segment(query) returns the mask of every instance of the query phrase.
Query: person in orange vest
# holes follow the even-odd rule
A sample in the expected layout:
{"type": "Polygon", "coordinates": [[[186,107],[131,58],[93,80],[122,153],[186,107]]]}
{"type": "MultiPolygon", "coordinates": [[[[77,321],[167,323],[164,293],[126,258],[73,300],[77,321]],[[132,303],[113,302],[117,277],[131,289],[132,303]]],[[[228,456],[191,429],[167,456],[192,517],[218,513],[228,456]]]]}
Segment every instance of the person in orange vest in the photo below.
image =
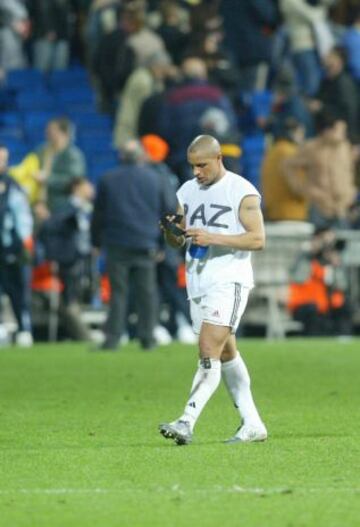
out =
{"type": "Polygon", "coordinates": [[[348,281],[346,273],[341,260],[341,253],[344,248],[344,243],[336,238],[336,233],[332,230],[325,228],[320,228],[315,231],[312,241],[310,251],[301,254],[295,264],[292,271],[292,280],[289,287],[288,307],[294,319],[300,321],[303,325],[303,334],[308,335],[351,335],[351,314],[347,297],[348,281]]]}

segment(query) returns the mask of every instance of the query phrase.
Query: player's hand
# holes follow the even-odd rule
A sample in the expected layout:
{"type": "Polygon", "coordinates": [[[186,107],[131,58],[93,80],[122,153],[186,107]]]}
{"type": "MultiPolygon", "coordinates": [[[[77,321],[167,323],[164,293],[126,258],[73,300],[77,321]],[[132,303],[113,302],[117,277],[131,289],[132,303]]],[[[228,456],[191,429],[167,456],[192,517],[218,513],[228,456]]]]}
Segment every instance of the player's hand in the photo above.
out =
{"type": "Polygon", "coordinates": [[[165,214],[161,219],[159,223],[161,230],[165,233],[171,233],[173,236],[178,237],[183,236],[184,231],[180,224],[182,217],[181,215],[173,214],[165,214]]]}
{"type": "Polygon", "coordinates": [[[160,229],[164,232],[167,230],[168,230],[166,222],[163,220],[167,220],[167,222],[172,223],[174,222],[175,216],[176,215],[167,214],[169,215],[165,215],[159,222],[160,229]]]}
{"type": "Polygon", "coordinates": [[[212,242],[212,238],[211,233],[201,229],[191,228],[186,230],[186,236],[192,238],[192,242],[197,245],[205,246],[209,246],[212,242]]]}

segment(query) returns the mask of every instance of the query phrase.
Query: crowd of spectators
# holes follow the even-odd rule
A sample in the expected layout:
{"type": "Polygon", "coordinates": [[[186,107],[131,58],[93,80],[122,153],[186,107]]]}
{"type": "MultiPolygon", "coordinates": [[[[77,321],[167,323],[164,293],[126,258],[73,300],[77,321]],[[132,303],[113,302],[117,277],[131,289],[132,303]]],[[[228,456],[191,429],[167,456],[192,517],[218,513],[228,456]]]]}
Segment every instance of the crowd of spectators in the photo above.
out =
{"type": "MultiPolygon", "coordinates": [[[[262,191],[264,216],[267,221],[311,221],[316,229],[358,228],[360,136],[360,8],[357,0],[54,0],[0,0],[0,89],[13,69],[34,68],[46,75],[79,63],[88,70],[96,96],[97,111],[109,115],[112,125],[112,147],[126,156],[130,145],[138,145],[139,156],[128,171],[141,171],[139,159],[150,175],[171,183],[173,196],[177,186],[192,176],[186,161],[186,147],[195,135],[211,132],[221,144],[226,166],[250,179],[262,191]]],[[[90,254],[90,225],[94,187],[86,180],[89,161],[74,143],[75,130],[70,118],[59,115],[48,121],[44,143],[29,151],[20,163],[10,167],[8,172],[26,192],[33,212],[38,242],[33,257],[38,258],[38,246],[51,252],[51,239],[59,238],[60,224],[84,226],[88,234],[87,249],[67,262],[57,256],[58,274],[64,284],[63,301],[66,316],[71,317],[72,338],[89,339],[75,306],[79,298],[76,287],[85,266],[83,257],[90,254]]],[[[100,243],[98,220],[104,210],[102,203],[104,188],[112,180],[104,178],[93,183],[101,190],[95,203],[95,247],[110,249],[113,261],[119,259],[111,241],[100,243]]],[[[118,193],[110,191],[111,205],[117,210],[128,210],[131,199],[121,192],[126,179],[120,175],[123,159],[115,171],[119,180],[118,193]]],[[[115,243],[123,248],[161,253],[160,240],[153,240],[152,246],[132,246],[121,235],[115,243]]],[[[175,283],[179,255],[166,255],[172,263],[169,275],[175,283]]],[[[188,318],[182,297],[172,300],[187,325],[188,318]]],[[[123,330],[114,330],[110,315],[108,340],[118,339],[123,330]]],[[[152,344],[148,333],[140,336],[146,348],[152,344]]],[[[108,233],[120,228],[115,223],[103,229],[108,233]]],[[[129,293],[116,284],[114,276],[110,280],[124,295],[129,293]]],[[[143,228],[152,232],[150,219],[143,228]]],[[[162,207],[156,206],[151,213],[161,213],[162,207]]],[[[139,176],[139,189],[146,189],[139,176]]],[[[132,226],[139,226],[134,213],[132,226]]],[[[154,312],[155,308],[149,306],[144,310],[154,312]]],[[[168,281],[163,290],[171,290],[168,281]]]]}

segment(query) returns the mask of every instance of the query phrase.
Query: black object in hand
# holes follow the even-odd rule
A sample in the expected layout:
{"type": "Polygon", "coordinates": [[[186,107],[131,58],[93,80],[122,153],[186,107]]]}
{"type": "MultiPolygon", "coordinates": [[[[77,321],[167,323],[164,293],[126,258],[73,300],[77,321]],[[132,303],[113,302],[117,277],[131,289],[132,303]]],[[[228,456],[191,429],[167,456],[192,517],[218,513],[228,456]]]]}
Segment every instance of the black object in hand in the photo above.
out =
{"type": "Polygon", "coordinates": [[[162,216],[162,217],[160,222],[163,227],[172,234],[176,236],[181,236],[185,234],[185,231],[181,228],[176,225],[176,223],[180,223],[182,221],[183,217],[182,215],[178,214],[175,215],[167,213],[162,216]],[[169,216],[173,216],[173,220],[169,220],[169,216]]]}

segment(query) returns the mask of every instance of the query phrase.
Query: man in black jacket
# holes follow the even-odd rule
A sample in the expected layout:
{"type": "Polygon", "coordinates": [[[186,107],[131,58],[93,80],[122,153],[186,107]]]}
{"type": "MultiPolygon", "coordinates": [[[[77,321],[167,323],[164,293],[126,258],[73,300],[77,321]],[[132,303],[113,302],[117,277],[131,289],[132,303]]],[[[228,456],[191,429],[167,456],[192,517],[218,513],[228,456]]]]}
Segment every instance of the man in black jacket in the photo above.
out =
{"type": "Polygon", "coordinates": [[[145,154],[139,142],[131,139],[125,146],[122,153],[123,162],[118,168],[104,175],[99,182],[92,221],[92,240],[95,248],[103,247],[106,252],[107,266],[111,288],[110,306],[105,329],[106,339],[101,349],[116,350],[120,338],[125,330],[129,281],[134,291],[138,317],[138,335],[143,349],[149,349],[154,346],[153,331],[157,320],[158,312],[156,269],[156,257],[159,241],[159,233],[158,222],[162,214],[168,211],[175,210],[176,202],[175,194],[172,188],[145,160],[145,154]]]}
{"type": "Polygon", "coordinates": [[[326,57],[324,62],[326,75],[322,81],[318,92],[315,99],[310,102],[310,108],[316,112],[322,109],[336,113],[339,118],[347,123],[349,138],[352,143],[356,143],[360,140],[359,111],[359,102],[356,84],[345,68],[346,66],[346,58],[344,50],[339,47],[334,47],[326,57]]]}
{"type": "Polygon", "coordinates": [[[271,60],[274,41],[274,34],[280,20],[277,4],[277,0],[228,0],[220,3],[220,13],[224,21],[224,46],[231,53],[234,63],[240,69],[239,89],[243,91],[249,91],[266,88],[271,60]]]}

